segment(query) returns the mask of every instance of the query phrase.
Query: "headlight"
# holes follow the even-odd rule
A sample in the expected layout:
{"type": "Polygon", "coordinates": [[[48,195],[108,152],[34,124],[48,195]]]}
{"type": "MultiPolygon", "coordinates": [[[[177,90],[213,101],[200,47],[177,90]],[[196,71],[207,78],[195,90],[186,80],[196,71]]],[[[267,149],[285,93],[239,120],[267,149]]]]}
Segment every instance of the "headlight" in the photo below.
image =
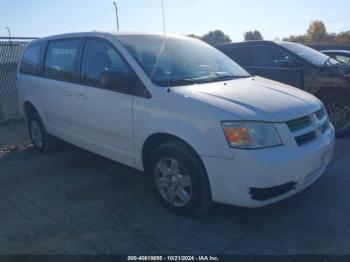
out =
{"type": "Polygon", "coordinates": [[[222,122],[222,126],[228,142],[231,147],[245,149],[256,149],[277,146],[282,144],[282,143],[278,134],[274,127],[272,123],[256,122],[234,121],[230,122],[222,122]]]}

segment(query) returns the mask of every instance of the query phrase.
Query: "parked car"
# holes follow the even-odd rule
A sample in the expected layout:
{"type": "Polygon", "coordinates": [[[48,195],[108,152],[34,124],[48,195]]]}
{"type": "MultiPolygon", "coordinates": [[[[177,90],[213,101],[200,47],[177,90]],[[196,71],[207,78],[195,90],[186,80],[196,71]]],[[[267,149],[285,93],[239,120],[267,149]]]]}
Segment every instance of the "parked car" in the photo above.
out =
{"type": "Polygon", "coordinates": [[[321,52],[335,59],[340,62],[347,64],[350,64],[350,50],[322,50],[321,52]]]}
{"type": "Polygon", "coordinates": [[[264,77],[296,87],[311,93],[323,101],[327,109],[332,123],[338,136],[350,135],[350,66],[341,63],[332,58],[313,49],[303,45],[295,43],[279,41],[246,41],[248,42],[221,44],[216,47],[239,64],[252,74],[264,77]]]}
{"type": "Polygon", "coordinates": [[[168,35],[165,44],[163,35],[136,34],[112,34],[92,32],[54,36],[33,41],[25,49],[18,71],[17,79],[20,107],[28,121],[29,133],[35,149],[43,153],[54,147],[56,137],[100,155],[145,172],[149,177],[158,198],[167,209],[182,215],[194,215],[206,210],[212,201],[247,207],[257,207],[270,204],[300,192],[320,177],[331,159],[334,143],[334,131],[322,103],[312,95],[292,87],[259,77],[253,77],[229,58],[214,48],[196,39],[168,35]]]}

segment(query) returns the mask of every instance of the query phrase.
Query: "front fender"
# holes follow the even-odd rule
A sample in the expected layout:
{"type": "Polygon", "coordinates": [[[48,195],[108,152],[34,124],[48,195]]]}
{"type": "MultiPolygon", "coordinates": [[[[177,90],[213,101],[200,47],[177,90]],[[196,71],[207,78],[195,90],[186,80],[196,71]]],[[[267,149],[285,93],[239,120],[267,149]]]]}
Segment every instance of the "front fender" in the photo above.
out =
{"type": "Polygon", "coordinates": [[[135,167],[138,169],[143,170],[142,156],[143,146],[147,139],[154,134],[168,134],[179,138],[191,146],[200,156],[217,157],[231,159],[232,157],[223,131],[221,125],[220,120],[214,117],[214,111],[204,112],[203,108],[198,110],[194,106],[191,111],[184,104],[182,108],[175,108],[170,104],[159,106],[157,103],[145,102],[149,104],[142,106],[135,102],[134,111],[134,145],[135,167]]]}

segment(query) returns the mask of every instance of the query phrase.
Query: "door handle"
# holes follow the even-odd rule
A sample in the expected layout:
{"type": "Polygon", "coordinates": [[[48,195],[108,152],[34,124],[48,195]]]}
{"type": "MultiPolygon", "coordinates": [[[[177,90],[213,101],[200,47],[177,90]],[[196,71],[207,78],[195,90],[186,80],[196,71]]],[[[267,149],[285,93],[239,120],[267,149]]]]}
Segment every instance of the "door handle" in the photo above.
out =
{"type": "Polygon", "coordinates": [[[66,97],[70,97],[72,95],[70,91],[66,90],[61,91],[63,92],[63,93],[66,97]]]}
{"type": "Polygon", "coordinates": [[[82,100],[87,100],[87,96],[83,94],[78,93],[77,95],[76,93],[76,98],[82,100]]]}

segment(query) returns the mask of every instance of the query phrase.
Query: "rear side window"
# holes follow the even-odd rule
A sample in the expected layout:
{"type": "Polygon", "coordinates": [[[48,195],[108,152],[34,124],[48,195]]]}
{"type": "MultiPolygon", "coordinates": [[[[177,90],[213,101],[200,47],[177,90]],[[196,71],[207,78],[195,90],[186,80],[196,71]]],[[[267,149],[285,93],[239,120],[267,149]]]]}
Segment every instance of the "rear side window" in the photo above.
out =
{"type": "Polygon", "coordinates": [[[31,44],[25,49],[20,67],[20,72],[25,74],[36,75],[40,75],[41,71],[41,65],[40,67],[41,61],[41,55],[43,50],[44,44],[44,42],[39,42],[31,44]]]}
{"type": "Polygon", "coordinates": [[[281,68],[288,67],[288,65],[297,65],[298,63],[290,54],[283,50],[283,49],[272,46],[267,45],[265,46],[261,45],[263,46],[254,46],[253,66],[256,67],[277,68],[281,68]]]}
{"type": "Polygon", "coordinates": [[[241,47],[234,47],[231,49],[230,56],[232,59],[240,65],[244,67],[247,67],[252,66],[252,62],[253,52],[252,47],[248,46],[243,46],[241,47]]]}
{"type": "Polygon", "coordinates": [[[65,81],[71,81],[75,79],[75,74],[77,63],[77,57],[80,43],[80,39],[71,39],[67,40],[50,41],[48,45],[45,63],[45,76],[49,78],[65,81]]]}

